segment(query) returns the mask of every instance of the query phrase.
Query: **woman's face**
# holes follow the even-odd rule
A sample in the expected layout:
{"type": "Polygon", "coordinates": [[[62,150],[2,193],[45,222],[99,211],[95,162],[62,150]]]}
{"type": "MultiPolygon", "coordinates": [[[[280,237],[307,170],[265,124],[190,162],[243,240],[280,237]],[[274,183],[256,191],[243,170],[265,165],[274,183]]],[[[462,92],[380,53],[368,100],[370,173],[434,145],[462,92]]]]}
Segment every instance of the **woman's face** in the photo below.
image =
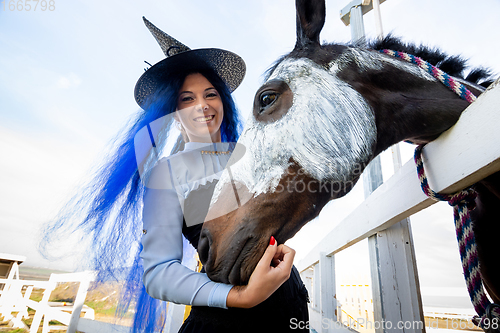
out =
{"type": "Polygon", "coordinates": [[[188,137],[190,142],[221,142],[221,137],[220,128],[223,118],[223,106],[221,98],[218,92],[208,80],[202,74],[196,73],[188,75],[179,91],[175,119],[181,123],[188,137]]]}

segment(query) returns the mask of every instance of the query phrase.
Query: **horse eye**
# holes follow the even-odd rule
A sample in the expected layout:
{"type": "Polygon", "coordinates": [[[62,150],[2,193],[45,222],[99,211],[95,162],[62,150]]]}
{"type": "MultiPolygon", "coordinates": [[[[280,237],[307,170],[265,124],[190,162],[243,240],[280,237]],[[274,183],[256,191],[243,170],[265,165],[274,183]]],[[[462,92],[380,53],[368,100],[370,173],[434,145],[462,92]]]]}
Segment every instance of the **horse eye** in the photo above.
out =
{"type": "Polygon", "coordinates": [[[271,105],[277,100],[278,96],[278,94],[273,92],[264,92],[260,97],[260,104],[261,110],[266,108],[271,105]]]}

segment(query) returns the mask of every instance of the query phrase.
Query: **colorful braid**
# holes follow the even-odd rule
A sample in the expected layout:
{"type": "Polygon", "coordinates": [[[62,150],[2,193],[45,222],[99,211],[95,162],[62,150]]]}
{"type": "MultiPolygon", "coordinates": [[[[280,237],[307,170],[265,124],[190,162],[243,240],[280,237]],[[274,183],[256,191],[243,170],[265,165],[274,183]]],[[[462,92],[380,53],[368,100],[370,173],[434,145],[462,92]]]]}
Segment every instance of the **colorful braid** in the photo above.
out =
{"type": "Polygon", "coordinates": [[[467,102],[472,103],[476,98],[464,85],[454,79],[449,75],[426,61],[416,56],[402,52],[385,49],[379,51],[380,52],[409,62],[415,64],[430,74],[441,82],[453,91],[463,99],[469,101],[467,102]]]}

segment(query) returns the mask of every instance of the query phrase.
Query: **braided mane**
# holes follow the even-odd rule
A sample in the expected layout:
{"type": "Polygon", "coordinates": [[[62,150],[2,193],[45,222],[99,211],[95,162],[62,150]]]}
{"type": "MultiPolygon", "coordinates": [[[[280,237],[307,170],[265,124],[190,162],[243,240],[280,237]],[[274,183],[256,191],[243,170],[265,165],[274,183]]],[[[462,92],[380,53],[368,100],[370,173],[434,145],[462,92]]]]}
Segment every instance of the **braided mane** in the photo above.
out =
{"type": "Polygon", "coordinates": [[[411,43],[406,43],[402,41],[400,37],[396,37],[390,34],[385,37],[386,38],[368,41],[368,48],[376,50],[388,49],[407,53],[421,58],[442,70],[452,76],[463,79],[469,82],[478,84],[486,88],[493,83],[495,79],[491,70],[482,67],[476,68],[472,68],[467,72],[469,68],[467,64],[467,60],[460,56],[455,55],[451,56],[436,47],[430,47],[422,44],[418,45],[411,43]]]}
{"type": "Polygon", "coordinates": [[[468,60],[459,55],[450,55],[435,47],[431,47],[426,45],[404,42],[401,37],[396,37],[389,33],[385,38],[372,40],[362,39],[358,41],[344,44],[328,43],[321,46],[324,52],[308,53],[304,53],[299,49],[292,52],[281,57],[267,69],[263,76],[267,80],[278,64],[288,57],[294,55],[299,57],[304,56],[314,58],[317,62],[321,64],[330,62],[342,49],[342,47],[349,46],[362,48],[366,48],[379,51],[385,49],[407,53],[418,57],[426,61],[440,69],[449,75],[481,86],[486,88],[496,80],[495,74],[490,69],[482,67],[474,68],[470,68],[467,64],[468,60]]]}

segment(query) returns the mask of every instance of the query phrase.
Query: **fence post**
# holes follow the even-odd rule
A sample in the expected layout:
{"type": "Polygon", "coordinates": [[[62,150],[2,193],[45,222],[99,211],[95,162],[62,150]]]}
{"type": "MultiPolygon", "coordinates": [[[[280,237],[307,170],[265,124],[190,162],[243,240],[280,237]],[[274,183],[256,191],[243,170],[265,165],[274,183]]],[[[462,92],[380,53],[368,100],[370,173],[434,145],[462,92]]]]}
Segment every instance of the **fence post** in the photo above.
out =
{"type": "Polygon", "coordinates": [[[369,238],[369,242],[372,277],[374,308],[375,321],[391,322],[391,329],[386,324],[385,329],[380,328],[376,332],[425,332],[420,290],[409,221],[406,219],[369,238]],[[398,323],[402,323],[403,327],[397,327],[398,323]]]}
{"type": "Polygon", "coordinates": [[[351,25],[350,23],[352,40],[356,41],[364,37],[365,36],[363,19],[363,15],[361,3],[359,5],[355,6],[354,6],[350,9],[351,25]]]}
{"type": "Polygon", "coordinates": [[[320,301],[321,323],[328,323],[326,330],[322,327],[322,333],[329,333],[333,332],[334,323],[337,319],[336,281],[335,276],[335,265],[334,256],[327,256],[325,252],[321,252],[319,260],[320,284],[320,301]]]}
{"type": "Polygon", "coordinates": [[[319,308],[321,304],[320,299],[321,301],[321,294],[320,285],[321,277],[319,267],[319,262],[313,266],[313,298],[312,307],[317,311],[319,311],[319,308]]]}
{"type": "MultiPolygon", "coordinates": [[[[376,333],[399,332],[425,332],[424,320],[416,262],[409,220],[408,217],[392,226],[368,238],[372,283],[372,292],[376,333]],[[401,323],[408,326],[397,327],[401,323]],[[382,322],[392,324],[381,325],[382,322]]],[[[365,198],[382,184],[382,174],[380,160],[370,168],[366,168],[370,171],[364,177],[364,181],[369,179],[369,183],[365,184],[365,198]]],[[[393,150],[395,170],[399,169],[401,165],[398,148],[393,150]]]]}
{"type": "MultiPolygon", "coordinates": [[[[406,219],[389,228],[370,237],[368,242],[370,254],[374,309],[374,320],[379,323],[390,321],[395,325],[401,320],[406,321],[423,321],[423,316],[415,258],[411,234],[409,227],[409,220],[406,219]]],[[[379,186],[383,183],[380,156],[377,156],[367,167],[363,175],[365,198],[379,186]]],[[[351,2],[346,8],[350,7],[351,40],[356,41],[364,37],[363,13],[361,5],[366,3],[351,2]]],[[[375,325],[377,333],[393,331],[402,332],[425,332],[425,328],[413,329],[382,328],[381,325],[375,325]]],[[[400,159],[395,163],[395,171],[400,165],[400,159]]],[[[380,38],[382,34],[380,30],[379,34],[380,38]]],[[[378,11],[378,0],[376,6],[378,11]]]]}
{"type": "Polygon", "coordinates": [[[301,272],[300,273],[301,278],[305,285],[308,292],[309,297],[312,299],[313,293],[313,272],[312,267],[301,272]]]}

